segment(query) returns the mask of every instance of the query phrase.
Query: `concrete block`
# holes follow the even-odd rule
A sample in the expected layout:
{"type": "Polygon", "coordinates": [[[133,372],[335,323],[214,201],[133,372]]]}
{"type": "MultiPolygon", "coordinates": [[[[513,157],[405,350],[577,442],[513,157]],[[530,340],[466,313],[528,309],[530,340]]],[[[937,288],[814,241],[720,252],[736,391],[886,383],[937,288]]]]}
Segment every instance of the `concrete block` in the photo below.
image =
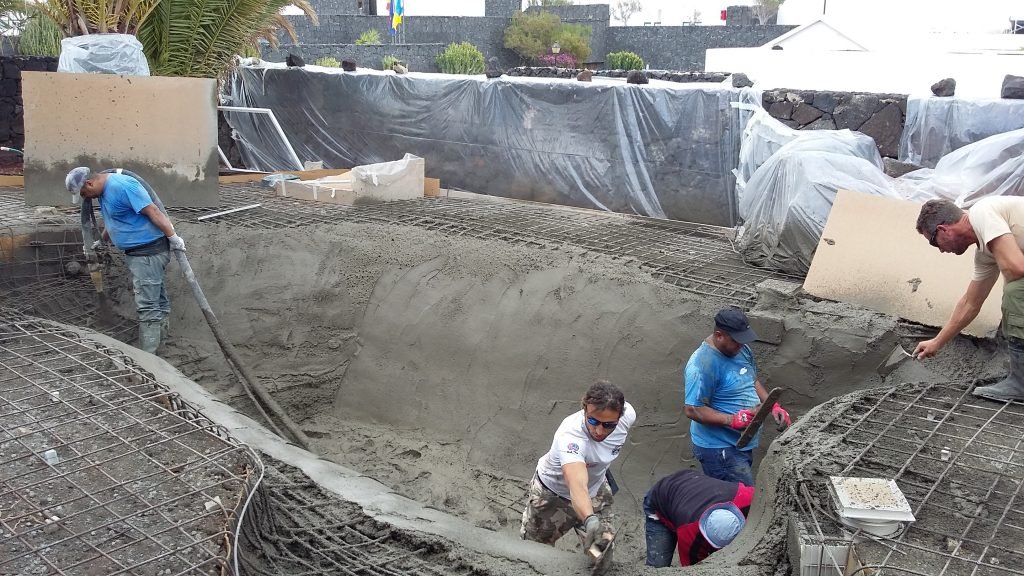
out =
{"type": "Polygon", "coordinates": [[[792,298],[798,295],[802,289],[801,285],[798,283],[775,279],[767,279],[757,284],[756,289],[759,295],[772,295],[787,298],[792,298]]]}
{"type": "Polygon", "coordinates": [[[776,345],[781,344],[786,331],[783,317],[778,315],[766,312],[752,312],[747,315],[752,328],[758,336],[758,341],[776,345]]]}

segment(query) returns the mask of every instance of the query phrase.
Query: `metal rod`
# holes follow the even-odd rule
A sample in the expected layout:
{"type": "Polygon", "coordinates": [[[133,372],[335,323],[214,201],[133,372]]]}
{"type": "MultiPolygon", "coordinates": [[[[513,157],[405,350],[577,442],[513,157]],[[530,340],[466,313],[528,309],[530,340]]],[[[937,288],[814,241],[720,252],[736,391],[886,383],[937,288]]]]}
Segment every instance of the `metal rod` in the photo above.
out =
{"type": "Polygon", "coordinates": [[[197,220],[202,221],[214,218],[225,215],[243,211],[263,206],[259,203],[249,205],[235,208],[198,217],[197,220]]]}

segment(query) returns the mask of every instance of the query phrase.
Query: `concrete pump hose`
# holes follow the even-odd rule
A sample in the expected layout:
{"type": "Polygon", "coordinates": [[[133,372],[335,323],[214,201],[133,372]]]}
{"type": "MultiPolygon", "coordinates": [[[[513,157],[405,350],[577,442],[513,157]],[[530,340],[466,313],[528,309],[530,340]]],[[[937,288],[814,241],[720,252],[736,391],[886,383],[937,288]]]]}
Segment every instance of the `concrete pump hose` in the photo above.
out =
{"type": "MultiPolygon", "coordinates": [[[[298,426],[259,382],[239,357],[233,345],[225,336],[222,328],[198,282],[184,252],[180,250],[171,250],[175,257],[208,324],[224,354],[240,375],[242,383],[250,397],[266,419],[279,435],[285,436],[264,410],[269,411],[287,430],[292,439],[306,450],[312,451],[310,440],[298,426]]],[[[161,212],[167,215],[166,208],[152,187],[141,177],[127,169],[109,169],[103,173],[117,173],[129,176],[140,182],[149,195],[151,200],[161,212]]]]}

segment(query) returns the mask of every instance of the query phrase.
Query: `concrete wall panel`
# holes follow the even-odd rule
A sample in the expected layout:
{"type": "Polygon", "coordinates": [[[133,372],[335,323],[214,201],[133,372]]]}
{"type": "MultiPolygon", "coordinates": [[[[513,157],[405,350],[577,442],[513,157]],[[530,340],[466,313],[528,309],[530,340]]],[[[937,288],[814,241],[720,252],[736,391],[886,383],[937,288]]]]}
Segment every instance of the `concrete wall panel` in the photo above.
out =
{"type": "Polygon", "coordinates": [[[72,201],[64,186],[65,174],[75,166],[88,166],[93,169],[124,168],[137,173],[149,182],[168,206],[218,206],[218,164],[217,147],[216,82],[212,79],[118,76],[113,75],[24,72],[22,78],[25,124],[25,170],[26,204],[31,205],[67,205],[72,201]]]}
{"type": "MultiPolygon", "coordinates": [[[[973,276],[973,249],[961,256],[940,253],[916,232],[915,225],[920,208],[918,203],[840,190],[837,196],[803,288],[812,295],[855,304],[931,326],[943,326],[973,276]]],[[[986,336],[999,326],[1002,283],[1000,279],[978,317],[965,331],[969,335],[986,336]]]]}

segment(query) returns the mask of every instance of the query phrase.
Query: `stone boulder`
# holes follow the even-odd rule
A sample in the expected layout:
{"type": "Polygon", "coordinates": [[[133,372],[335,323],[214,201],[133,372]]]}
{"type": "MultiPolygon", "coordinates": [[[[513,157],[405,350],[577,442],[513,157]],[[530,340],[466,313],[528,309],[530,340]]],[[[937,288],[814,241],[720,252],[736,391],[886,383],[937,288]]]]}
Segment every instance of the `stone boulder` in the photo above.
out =
{"type": "Polygon", "coordinates": [[[1024,77],[1011,75],[1007,74],[1004,78],[1001,89],[1001,97],[1008,99],[1024,99],[1024,77]]]}
{"type": "Polygon", "coordinates": [[[734,73],[732,76],[732,86],[735,88],[752,87],[754,84],[746,74],[742,73],[734,73]]]}
{"type": "Polygon", "coordinates": [[[492,57],[488,59],[487,65],[485,71],[485,76],[489,79],[500,78],[504,73],[500,66],[497,58],[492,56],[492,57]]]}
{"type": "Polygon", "coordinates": [[[286,65],[289,67],[304,67],[305,63],[303,59],[300,55],[290,53],[286,58],[286,65]]]}
{"type": "Polygon", "coordinates": [[[937,82],[931,86],[931,90],[934,95],[938,97],[950,97],[954,95],[956,86],[956,81],[952,78],[946,78],[937,82]]]}
{"type": "Polygon", "coordinates": [[[592,82],[593,72],[588,69],[583,69],[576,77],[577,80],[583,82],[592,82]]]}
{"type": "Polygon", "coordinates": [[[648,84],[649,80],[644,72],[639,70],[633,70],[628,73],[626,80],[627,84],[648,84]]]}
{"type": "Polygon", "coordinates": [[[341,64],[341,68],[345,71],[352,72],[356,71],[356,62],[353,60],[349,60],[345,59],[347,60],[342,60],[341,64]]]}

